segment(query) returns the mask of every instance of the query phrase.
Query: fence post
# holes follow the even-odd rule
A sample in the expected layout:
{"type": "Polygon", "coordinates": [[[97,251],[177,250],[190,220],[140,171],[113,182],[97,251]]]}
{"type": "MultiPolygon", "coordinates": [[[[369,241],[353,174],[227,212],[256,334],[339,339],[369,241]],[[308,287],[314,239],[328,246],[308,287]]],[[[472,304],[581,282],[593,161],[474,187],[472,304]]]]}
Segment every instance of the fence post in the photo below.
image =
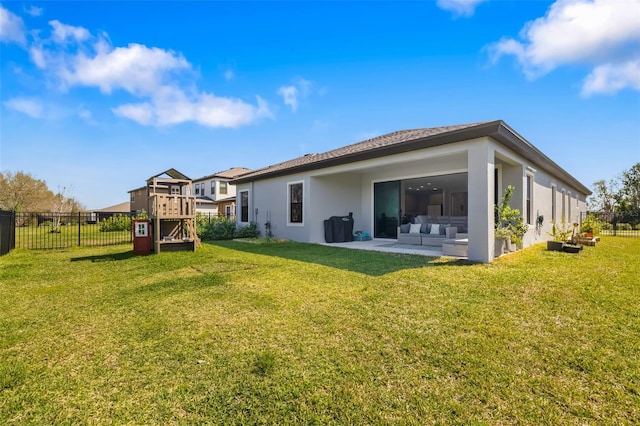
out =
{"type": "Polygon", "coordinates": [[[80,221],[81,217],[81,213],[79,211],[78,214],[78,246],[82,245],[81,244],[81,225],[80,221]]]}

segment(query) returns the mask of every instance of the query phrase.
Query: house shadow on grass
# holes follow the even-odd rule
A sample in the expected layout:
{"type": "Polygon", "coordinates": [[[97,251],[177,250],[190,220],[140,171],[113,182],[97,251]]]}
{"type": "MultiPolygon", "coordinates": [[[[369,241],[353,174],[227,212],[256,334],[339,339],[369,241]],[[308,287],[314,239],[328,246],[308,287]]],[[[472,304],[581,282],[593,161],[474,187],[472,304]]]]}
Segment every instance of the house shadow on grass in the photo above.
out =
{"type": "Polygon", "coordinates": [[[132,250],[123,252],[106,254],[102,255],[86,256],[72,258],[70,262],[89,261],[93,263],[97,262],[114,261],[124,260],[132,258],[137,257],[132,250]]]}
{"type": "Polygon", "coordinates": [[[419,255],[383,252],[341,248],[309,243],[267,241],[262,239],[254,242],[232,241],[216,241],[207,243],[237,251],[268,256],[273,256],[286,259],[317,264],[333,268],[341,269],[373,276],[379,276],[407,269],[414,269],[426,267],[446,267],[474,265],[476,263],[467,260],[441,257],[432,257],[419,255]]]}

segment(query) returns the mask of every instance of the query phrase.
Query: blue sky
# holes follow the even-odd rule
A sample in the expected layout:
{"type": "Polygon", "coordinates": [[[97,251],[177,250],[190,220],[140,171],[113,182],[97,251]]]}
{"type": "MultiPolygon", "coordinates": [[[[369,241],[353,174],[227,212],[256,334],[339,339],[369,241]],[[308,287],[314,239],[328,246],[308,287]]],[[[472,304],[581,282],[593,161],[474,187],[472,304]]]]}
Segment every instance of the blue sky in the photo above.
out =
{"type": "Polygon", "coordinates": [[[100,208],[128,200],[127,190],[143,185],[147,177],[173,167],[194,178],[237,166],[259,168],[308,153],[325,151],[397,130],[502,119],[587,186],[599,179],[611,179],[640,160],[640,0],[570,0],[548,1],[441,0],[420,2],[50,2],[0,1],[0,171],[24,171],[46,181],[51,189],[63,188],[89,208],[100,208]]]}

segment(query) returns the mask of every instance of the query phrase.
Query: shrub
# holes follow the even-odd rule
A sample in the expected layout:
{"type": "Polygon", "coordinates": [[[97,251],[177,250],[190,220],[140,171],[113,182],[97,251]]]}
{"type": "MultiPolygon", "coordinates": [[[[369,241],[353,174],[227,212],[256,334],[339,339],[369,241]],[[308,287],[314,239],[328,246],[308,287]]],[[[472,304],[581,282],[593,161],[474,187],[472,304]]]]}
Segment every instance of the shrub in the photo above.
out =
{"type": "Polygon", "coordinates": [[[127,231],[131,229],[131,218],[127,216],[123,216],[118,214],[100,222],[100,232],[106,232],[127,231]]]}
{"type": "Polygon", "coordinates": [[[632,224],[626,223],[619,223],[616,225],[616,229],[619,230],[631,230],[633,229],[631,225],[632,224]]]}
{"type": "Polygon", "coordinates": [[[640,223],[636,224],[634,228],[637,230],[640,230],[640,223]]]}
{"type": "Polygon", "coordinates": [[[243,227],[238,228],[235,233],[236,238],[255,238],[259,236],[260,235],[260,231],[258,230],[256,222],[252,222],[248,225],[243,227]]]}
{"type": "Polygon", "coordinates": [[[222,240],[235,238],[236,225],[235,221],[227,219],[223,217],[215,217],[209,218],[199,214],[196,219],[196,230],[200,239],[205,240],[222,240]]]}
{"type": "Polygon", "coordinates": [[[613,228],[612,224],[606,222],[602,224],[602,230],[606,230],[609,231],[613,229],[613,228]]]}
{"type": "Polygon", "coordinates": [[[596,215],[589,213],[584,219],[581,226],[581,232],[584,233],[586,232],[591,233],[594,235],[599,235],[602,229],[604,224],[596,215]]]}

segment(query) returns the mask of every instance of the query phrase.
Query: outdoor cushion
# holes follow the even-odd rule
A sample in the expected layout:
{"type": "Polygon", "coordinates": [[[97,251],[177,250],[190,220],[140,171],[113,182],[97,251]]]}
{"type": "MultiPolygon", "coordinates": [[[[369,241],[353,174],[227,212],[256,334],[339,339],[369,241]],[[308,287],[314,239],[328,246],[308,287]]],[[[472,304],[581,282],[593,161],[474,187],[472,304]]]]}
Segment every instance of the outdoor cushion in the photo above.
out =
{"type": "Polygon", "coordinates": [[[400,227],[400,232],[403,233],[409,233],[411,224],[402,224],[400,227]]]}
{"type": "Polygon", "coordinates": [[[430,230],[430,234],[435,235],[440,235],[440,224],[431,224],[430,230]]]}
{"type": "Polygon", "coordinates": [[[430,230],[430,225],[432,224],[426,223],[422,223],[421,226],[420,233],[427,234],[428,234],[430,230]]]}
{"type": "Polygon", "coordinates": [[[440,224],[439,228],[439,234],[441,235],[445,235],[446,231],[446,228],[450,226],[449,224],[440,224]]]}
{"type": "Polygon", "coordinates": [[[422,224],[410,224],[410,228],[409,233],[413,233],[417,234],[420,233],[421,225],[422,224]]]}

